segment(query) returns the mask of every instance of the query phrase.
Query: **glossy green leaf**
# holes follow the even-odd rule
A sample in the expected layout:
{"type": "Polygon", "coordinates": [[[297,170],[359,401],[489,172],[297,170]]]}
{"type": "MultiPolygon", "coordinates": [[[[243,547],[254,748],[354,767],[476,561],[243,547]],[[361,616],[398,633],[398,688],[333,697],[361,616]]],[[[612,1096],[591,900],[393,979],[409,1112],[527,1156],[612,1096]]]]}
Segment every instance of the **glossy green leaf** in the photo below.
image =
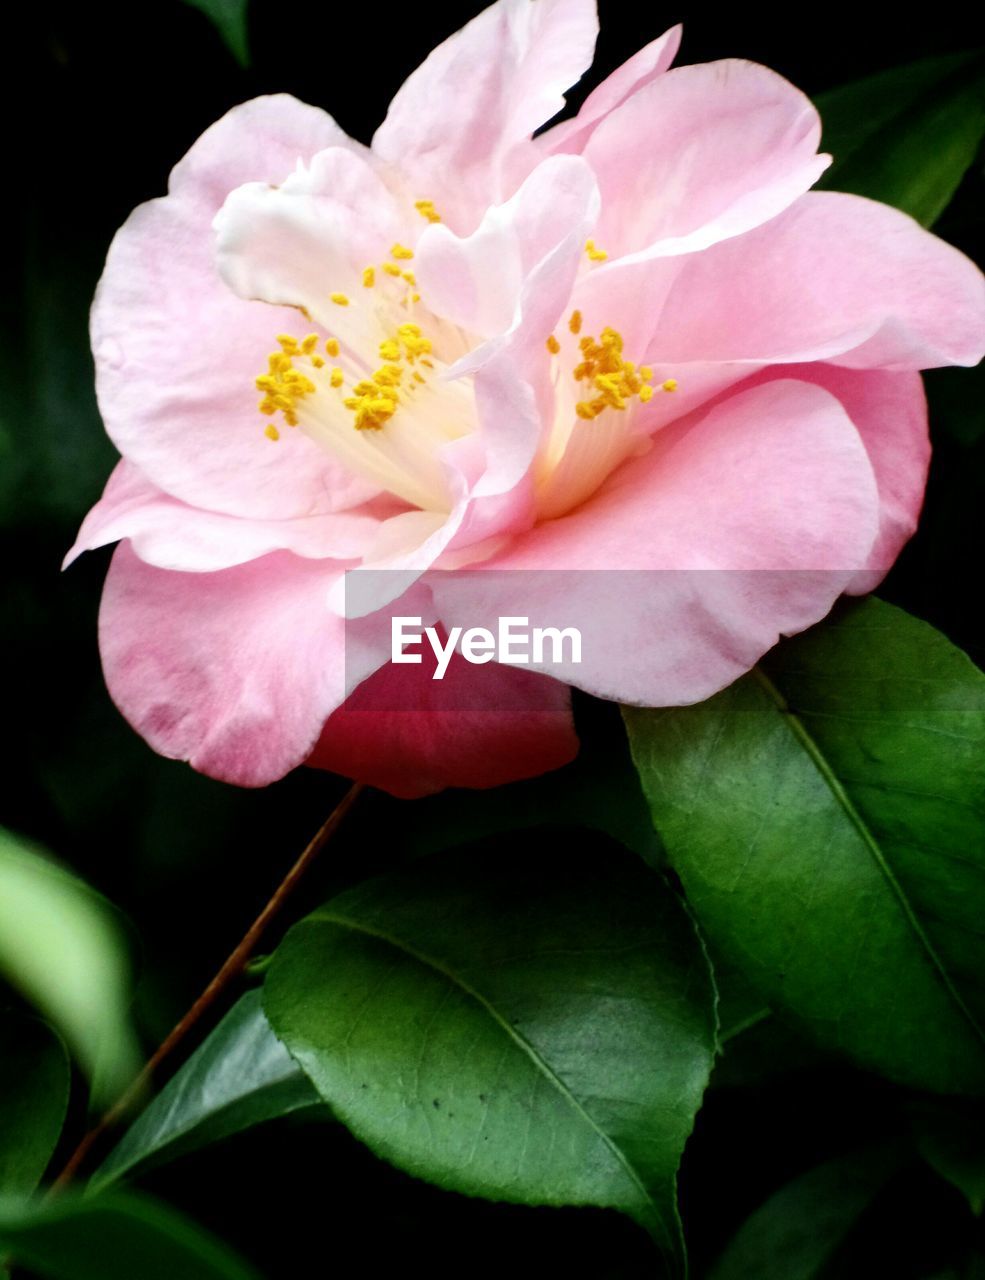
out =
{"type": "Polygon", "coordinates": [[[60,1039],[46,1024],[16,1012],[0,1012],[0,1196],[29,1193],[36,1187],[50,1159],[60,1136],[69,1098],[70,1074],[68,1059],[60,1039]]]}
{"type": "Polygon", "coordinates": [[[848,604],[826,623],[776,649],[761,668],[701,706],[625,712],[631,744],[658,831],[711,943],[745,974],[772,1007],[787,1009],[816,1040],[900,1081],[947,1093],[985,1089],[985,977],[980,960],[985,906],[985,676],[935,629],[878,600],[848,604]]]}
{"type": "Polygon", "coordinates": [[[381,1156],[446,1188],[516,1203],[608,1206],[623,1211],[647,1227],[670,1259],[681,1252],[674,1197],[675,1172],[710,1070],[715,1040],[714,995],[707,961],[688,916],[660,876],[611,843],[598,840],[592,857],[578,853],[578,841],[545,841],[531,835],[420,861],[407,873],[367,882],[336,897],[289,932],[266,981],[265,1007],[272,1024],[340,1119],[381,1156]]]}
{"type": "Polygon", "coordinates": [[[805,1173],[778,1191],[747,1219],[711,1271],[709,1280],[815,1280],[825,1273],[825,1267],[853,1225],[897,1167],[898,1157],[894,1148],[879,1147],[828,1162],[805,1173]]]}
{"type": "Polygon", "coordinates": [[[0,975],[13,985],[59,1029],[72,1053],[92,1079],[95,1096],[107,1102],[132,1078],[137,1066],[137,1048],[128,1015],[129,989],[128,959],[118,920],[104,900],[59,865],[8,833],[0,831],[0,975]]]}
{"type": "Polygon", "coordinates": [[[245,994],[131,1126],[93,1179],[94,1187],[128,1177],[256,1125],[299,1110],[315,1108],[320,1115],[329,1113],[309,1080],[271,1030],[262,1009],[259,990],[245,994]]]}
{"type": "Polygon", "coordinates": [[[985,1212],[985,1104],[977,1101],[926,1099],[913,1103],[908,1110],[919,1149],[930,1165],[965,1196],[973,1213],[980,1216],[985,1212]]]}
{"type": "Polygon", "coordinates": [[[816,101],[823,120],[822,147],[833,154],[835,161],[818,185],[867,196],[896,206],[930,227],[946,207],[976,155],[985,134],[985,56],[981,50],[931,59],[887,71],[822,94],[816,101]]]}
{"type": "Polygon", "coordinates": [[[184,0],[188,4],[206,15],[218,31],[224,42],[236,60],[242,67],[247,68],[250,63],[247,19],[249,0],[184,0]]]}
{"type": "Polygon", "coordinates": [[[0,1247],[15,1261],[53,1280],[260,1280],[256,1272],[219,1241],[170,1208],[141,1196],[110,1193],[83,1199],[67,1194],[43,1202],[0,1200],[0,1247]]]}

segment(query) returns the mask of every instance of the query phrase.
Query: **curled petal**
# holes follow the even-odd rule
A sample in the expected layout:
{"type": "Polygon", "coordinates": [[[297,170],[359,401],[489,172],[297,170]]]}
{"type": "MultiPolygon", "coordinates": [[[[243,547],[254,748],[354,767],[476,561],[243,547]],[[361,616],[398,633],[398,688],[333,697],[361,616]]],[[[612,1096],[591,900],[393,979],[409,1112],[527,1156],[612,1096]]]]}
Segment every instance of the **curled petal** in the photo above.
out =
{"type": "Polygon", "coordinates": [[[503,177],[509,152],[564,107],[564,91],[578,80],[591,63],[598,29],[595,0],[498,0],[434,50],[395,95],[385,120],[373,137],[373,152],[414,181],[417,196],[433,198],[442,192],[442,216],[461,234],[474,229],[488,205],[499,203],[512,193],[504,188],[503,177]]]}

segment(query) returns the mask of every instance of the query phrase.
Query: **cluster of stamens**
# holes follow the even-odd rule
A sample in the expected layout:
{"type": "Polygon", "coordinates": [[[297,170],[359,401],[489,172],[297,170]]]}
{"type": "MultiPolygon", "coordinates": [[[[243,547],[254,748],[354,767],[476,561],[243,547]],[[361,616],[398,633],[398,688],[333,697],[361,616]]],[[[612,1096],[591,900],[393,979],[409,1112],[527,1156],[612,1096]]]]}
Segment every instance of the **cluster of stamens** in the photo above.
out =
{"type": "MultiPolygon", "coordinates": [[[[653,371],[650,366],[637,364],[623,358],[624,342],[621,333],[610,327],[605,327],[598,339],[588,334],[579,338],[581,359],[572,372],[575,382],[583,383],[594,393],[579,400],[576,405],[576,413],[582,420],[593,420],[607,409],[625,410],[634,397],[644,404],[652,399],[656,389],[652,386],[653,371]]],[[[581,334],[582,314],[576,309],[569,319],[569,329],[573,335],[581,334]]],[[[560,343],[554,334],[547,339],[547,348],[554,356],[560,352],[560,343]]],[[[669,378],[660,386],[664,392],[674,392],[677,388],[677,381],[669,378]]]]}
{"type": "MultiPolygon", "coordinates": [[[[381,429],[395,414],[403,397],[411,397],[428,379],[419,366],[433,371],[432,343],[411,320],[398,325],[395,332],[379,344],[380,367],[345,391],[345,375],[338,365],[328,373],[328,385],[340,394],[343,406],[353,414],[353,426],[360,431],[381,429]]],[[[587,393],[575,405],[580,419],[593,420],[607,409],[625,410],[634,398],[645,404],[654,396],[652,368],[623,358],[623,337],[609,326],[598,336],[579,337],[580,360],[573,370],[574,381],[585,385],[587,393]]],[[[297,365],[306,362],[312,374],[326,365],[325,356],[339,358],[341,344],[332,336],[324,342],[324,356],[318,351],[320,336],[311,333],[302,339],[284,334],[277,336],[278,350],[269,355],[267,371],[256,378],[256,388],[263,393],[258,407],[267,418],[279,413],[290,428],[299,425],[298,405],[318,389],[316,380],[297,365]]],[[[361,282],[366,289],[376,288],[378,272],[407,286],[400,304],[407,309],[420,300],[414,272],[405,265],[415,256],[412,250],[397,242],[391,247],[388,261],[364,268],[361,282]]],[[[431,200],[417,200],[414,207],[430,224],[442,221],[431,200]]],[[[608,254],[589,239],[584,249],[592,262],[604,261],[608,254]]],[[[576,309],[569,319],[569,329],[574,336],[581,334],[582,316],[576,309]]],[[[329,296],[333,304],[348,308],[351,298],[337,291],[329,296]]],[[[545,342],[551,355],[559,355],[561,344],[553,333],[545,342]]],[[[265,426],[265,435],[276,442],[281,435],[272,421],[265,426]]],[[[677,382],[671,378],[660,386],[664,392],[676,391],[677,382]]]]}

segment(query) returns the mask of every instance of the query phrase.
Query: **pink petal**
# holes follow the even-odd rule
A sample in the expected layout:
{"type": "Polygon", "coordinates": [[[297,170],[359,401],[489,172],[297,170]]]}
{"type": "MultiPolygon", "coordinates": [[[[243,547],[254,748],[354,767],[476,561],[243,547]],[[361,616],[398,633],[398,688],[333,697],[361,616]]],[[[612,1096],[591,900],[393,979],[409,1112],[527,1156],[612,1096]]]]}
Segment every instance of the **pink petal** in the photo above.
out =
{"type": "MultiPolygon", "coordinates": [[[[598,195],[591,169],[579,156],[560,156],[547,159],[533,170],[510,201],[488,208],[477,230],[461,238],[442,223],[428,228],[417,245],[416,273],[426,307],[471,333],[484,338],[502,335],[515,323],[523,289],[533,271],[570,240],[577,242],[575,255],[568,251],[565,261],[570,280],[564,302],[570,294],[582,246],[598,212],[598,195]]],[[[467,368],[475,368],[483,356],[468,358],[467,368]]],[[[549,329],[540,334],[541,348],[549,329]]]]}
{"type": "Polygon", "coordinates": [[[595,129],[583,152],[597,175],[602,196],[602,210],[596,240],[612,259],[635,253],[642,257],[690,252],[739,234],[773,218],[810,187],[828,165],[831,157],[817,155],[821,121],[808,98],[775,73],[753,63],[730,60],[675,69],[654,79],[609,114],[595,129]]]}
{"type": "Polygon", "coordinates": [[[915,369],[951,364],[974,365],[985,351],[985,277],[969,259],[902,213],[887,206],[852,195],[810,192],[770,224],[683,260],[647,352],[663,364],[690,360],[752,363],[831,361],[845,366],[915,369]]]}
{"type": "Polygon", "coordinates": [[[343,707],[332,715],[307,763],[383,788],[398,797],[409,798],[430,794],[449,786],[487,788],[545,773],[569,762],[578,750],[567,687],[545,676],[493,663],[476,667],[456,653],[442,681],[432,681],[433,655],[425,648],[430,660],[418,665],[386,665],[356,689],[343,707]]]}
{"type": "Polygon", "coordinates": [[[113,472],[101,498],[84,519],[76,542],[64,561],[63,569],[84,552],[128,538],[139,559],[158,568],[189,572],[209,572],[241,564],[277,550],[288,550],[305,558],[351,560],[360,558],[374,543],[387,522],[381,513],[366,509],[277,521],[245,519],[190,507],[151,485],[133,465],[122,460],[113,472]]]}
{"type": "Polygon", "coordinates": [[[280,330],[303,335],[310,325],[297,311],[255,305],[236,298],[220,280],[213,261],[211,222],[230,189],[248,179],[277,182],[291,172],[298,161],[345,139],[328,115],[285,96],[258,99],[237,107],[206,132],[172,174],[170,195],[138,207],[114,238],[93,308],[92,335],[100,406],[107,429],[119,449],[153,484],[182,501],[232,515],[279,519],[338,510],[362,501],[372,492],[302,434],[293,433],[274,445],[264,438],[254,382],[280,330]]]}
{"type": "Polygon", "coordinates": [[[669,69],[679,49],[683,28],[678,24],[639,50],[612,73],[588,96],[574,119],[563,121],[541,135],[538,141],[546,153],[555,154],[560,152],[581,153],[599,122],[636,92],[650,83],[669,69]]]}
{"type": "Polygon", "coordinates": [[[580,627],[583,638],[582,663],[544,668],[599,696],[645,705],[676,705],[706,698],[750,668],[780,635],[800,630],[822,618],[870,552],[877,528],[877,497],[872,468],[858,433],[837,399],[819,387],[800,382],[780,381],[729,395],[712,408],[659,434],[653,451],[619,469],[596,496],[568,516],[539,525],[477,571],[430,576],[429,582],[444,625],[495,626],[500,615],[527,616],[532,626],[580,627]]]}
{"type": "Polygon", "coordinates": [[[216,573],[178,573],[147,566],[126,542],[115,553],[106,582],[100,616],[100,646],[105,676],[112,698],[132,726],[163,756],[185,760],[204,774],[244,786],[262,786],[277,779],[305,760],[326,719],[344,698],[343,622],[328,609],[327,597],[336,569],[282,552],[216,573]]]}
{"type": "Polygon", "coordinates": [[[564,91],[578,80],[591,63],[598,27],[595,0],[498,0],[434,50],[397,93],[373,141],[373,151],[414,183],[413,196],[434,199],[443,218],[461,233],[473,230],[487,206],[500,203],[512,193],[504,188],[502,173],[510,152],[564,106],[564,91]]]}
{"type": "Polygon", "coordinates": [[[879,492],[879,532],[864,568],[852,578],[846,589],[850,594],[863,594],[875,589],[915,531],[922,506],[931,452],[927,418],[927,405],[921,376],[914,372],[891,373],[879,370],[851,370],[823,363],[772,370],[753,381],[789,376],[816,383],[836,395],[861,435],[873,467],[879,492]]]}
{"type": "MultiPolygon", "coordinates": [[[[263,182],[244,184],[230,194],[215,220],[217,265],[228,287],[240,297],[305,308],[327,331],[344,340],[355,325],[353,346],[374,351],[380,340],[374,328],[367,338],[363,332],[363,269],[387,258],[391,244],[409,239],[408,221],[400,212],[394,198],[367,160],[350,148],[332,147],[316,154],[307,166],[298,168],[275,187],[263,182]],[[333,292],[350,296],[354,305],[338,307],[329,301],[333,292]]],[[[427,225],[415,213],[413,229],[427,225]]]]}

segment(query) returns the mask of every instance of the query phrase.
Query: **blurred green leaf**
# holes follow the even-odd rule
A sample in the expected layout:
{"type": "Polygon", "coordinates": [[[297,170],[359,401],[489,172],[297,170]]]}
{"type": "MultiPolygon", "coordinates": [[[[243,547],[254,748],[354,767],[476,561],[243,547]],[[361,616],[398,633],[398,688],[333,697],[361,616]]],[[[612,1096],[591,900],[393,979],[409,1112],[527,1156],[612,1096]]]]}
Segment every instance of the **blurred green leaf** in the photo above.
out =
{"type": "Polygon", "coordinates": [[[226,1246],[175,1211],[147,1198],[115,1192],[81,1199],[65,1193],[47,1202],[0,1200],[0,1245],[16,1262],[37,1270],[51,1280],[259,1280],[257,1273],[226,1246]]]}
{"type": "Polygon", "coordinates": [[[263,1012],[259,990],[246,993],[132,1125],[91,1182],[96,1187],[138,1173],[263,1122],[303,1109],[316,1109],[321,1116],[330,1114],[305,1074],[274,1035],[263,1012]]]}
{"type": "Polygon", "coordinates": [[[878,1147],[827,1162],[802,1175],[777,1192],[747,1219],[712,1269],[709,1280],[815,1280],[823,1274],[824,1268],[853,1225],[900,1163],[895,1148],[878,1147]]]}
{"type": "Polygon", "coordinates": [[[131,1079],[137,1067],[137,1048],[128,1015],[129,986],[127,953],[116,917],[102,898],[41,853],[6,832],[0,831],[0,973],[58,1028],[72,1052],[91,1079],[95,1098],[106,1103],[131,1079]]]}
{"type": "Polygon", "coordinates": [[[11,1011],[2,1011],[0,1015],[0,1197],[32,1192],[43,1174],[59,1139],[67,1108],[70,1084],[70,1068],[65,1050],[58,1036],[42,1021],[11,1011]]]}
{"type": "Polygon", "coordinates": [[[249,0],[184,0],[185,3],[205,14],[217,29],[224,42],[238,63],[244,68],[248,68],[250,64],[248,33],[248,8],[249,0]]]}
{"type": "Polygon", "coordinates": [[[818,186],[875,198],[900,208],[929,227],[946,208],[985,137],[985,54],[980,50],[926,60],[893,69],[822,94],[816,101],[823,121],[822,146],[834,155],[834,162],[818,186]]]}
{"type": "Polygon", "coordinates": [[[654,710],[625,708],[631,744],[658,829],[710,943],[745,974],[773,1008],[785,1009],[819,1042],[905,1083],[949,1093],[985,1089],[985,979],[981,964],[981,922],[985,914],[985,675],[932,627],[872,598],[847,605],[827,622],[773,651],[760,669],[699,706],[654,710]]]}
{"type": "Polygon", "coordinates": [[[985,1104],[973,1101],[958,1101],[931,1099],[922,1099],[911,1104],[908,1110],[919,1149],[930,1165],[965,1196],[973,1213],[980,1216],[985,1208],[985,1104]]]}
{"type": "Polygon", "coordinates": [[[273,1025],[339,1118],[384,1159],[446,1188],[514,1203],[605,1206],[621,1210],[646,1226],[673,1265],[682,1255],[674,1193],[675,1172],[711,1067],[715,1037],[714,994],[708,965],[692,923],[661,877],[600,838],[591,857],[579,853],[577,840],[544,840],[535,833],[420,861],[409,872],[371,881],[341,894],[289,931],[265,983],[265,1007],[273,1025]]]}

